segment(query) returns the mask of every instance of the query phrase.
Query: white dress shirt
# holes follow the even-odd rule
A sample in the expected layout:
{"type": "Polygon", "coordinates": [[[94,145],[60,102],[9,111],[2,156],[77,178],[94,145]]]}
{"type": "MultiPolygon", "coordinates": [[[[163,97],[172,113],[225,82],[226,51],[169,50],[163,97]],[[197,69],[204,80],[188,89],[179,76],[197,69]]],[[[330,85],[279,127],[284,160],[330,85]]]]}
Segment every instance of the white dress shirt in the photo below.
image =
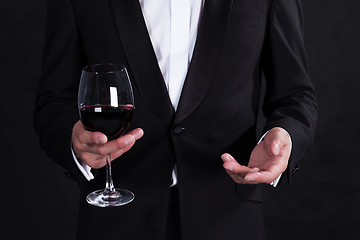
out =
{"type": "Polygon", "coordinates": [[[146,25],[158,63],[168,90],[170,99],[175,110],[176,110],[180,98],[181,92],[187,72],[192,56],[196,40],[199,20],[204,0],[139,0],[146,25]]]}
{"type": "MultiPolygon", "coordinates": [[[[176,111],[187,72],[192,56],[197,36],[199,20],[203,8],[204,0],[139,0],[146,25],[158,63],[166,85],[172,105],[176,111]]],[[[85,177],[89,180],[93,179],[94,177],[90,170],[92,169],[84,163],[77,161],[73,151],[74,158],[78,167],[85,177]]],[[[173,180],[173,185],[177,184],[176,167],[175,167],[172,174],[173,180]]],[[[276,186],[277,182],[274,181],[273,186],[276,186]]]]}

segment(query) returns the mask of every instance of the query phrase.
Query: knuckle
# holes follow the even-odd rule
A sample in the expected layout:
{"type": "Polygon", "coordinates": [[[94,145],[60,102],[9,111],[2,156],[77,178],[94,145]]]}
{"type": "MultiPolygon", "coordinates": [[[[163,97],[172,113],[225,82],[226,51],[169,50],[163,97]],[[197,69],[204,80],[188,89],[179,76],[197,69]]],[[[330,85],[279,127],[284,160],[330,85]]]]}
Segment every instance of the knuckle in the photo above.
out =
{"type": "Polygon", "coordinates": [[[88,154],[87,154],[83,152],[80,152],[75,155],[77,155],[77,159],[78,158],[85,162],[86,163],[87,162],[89,158],[88,154]]]}
{"type": "Polygon", "coordinates": [[[91,153],[83,152],[80,154],[80,158],[85,161],[88,162],[86,161],[91,161],[92,157],[92,154],[91,153]]]}
{"type": "Polygon", "coordinates": [[[103,156],[108,154],[108,152],[105,148],[101,147],[100,146],[97,150],[98,154],[103,156]]]}
{"type": "Polygon", "coordinates": [[[117,139],[116,138],[115,142],[118,148],[124,148],[122,147],[126,145],[124,139],[124,137],[121,137],[117,139]]]}
{"type": "Polygon", "coordinates": [[[76,141],[73,141],[72,145],[74,149],[75,150],[79,151],[83,150],[83,146],[80,142],[76,141]]]}
{"type": "Polygon", "coordinates": [[[128,146],[127,144],[123,149],[124,153],[125,152],[131,149],[135,143],[134,141],[132,144],[131,142],[128,146]]]}
{"type": "Polygon", "coordinates": [[[130,145],[130,147],[135,143],[135,139],[134,136],[130,135],[127,135],[120,138],[117,140],[117,144],[119,148],[128,148],[130,145]]]}
{"type": "Polygon", "coordinates": [[[78,136],[77,134],[78,141],[83,144],[86,143],[86,139],[84,134],[79,134],[78,136]]]}
{"type": "Polygon", "coordinates": [[[98,169],[102,167],[106,164],[105,157],[102,157],[98,158],[94,158],[90,161],[87,163],[90,167],[94,169],[98,169]]]}

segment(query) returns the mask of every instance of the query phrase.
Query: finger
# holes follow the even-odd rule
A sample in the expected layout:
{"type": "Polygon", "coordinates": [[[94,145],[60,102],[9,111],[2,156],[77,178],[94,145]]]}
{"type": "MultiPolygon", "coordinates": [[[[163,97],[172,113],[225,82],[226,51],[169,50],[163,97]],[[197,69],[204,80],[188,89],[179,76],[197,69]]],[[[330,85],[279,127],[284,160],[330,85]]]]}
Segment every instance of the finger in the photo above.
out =
{"type": "Polygon", "coordinates": [[[279,177],[281,175],[268,171],[260,171],[258,172],[253,172],[246,174],[246,176],[244,178],[245,182],[249,184],[254,184],[265,183],[269,184],[279,177]]]}
{"type": "Polygon", "coordinates": [[[80,135],[79,136],[79,141],[83,144],[104,144],[108,142],[106,135],[100,132],[94,132],[86,131],[86,130],[80,135]]]}
{"type": "Polygon", "coordinates": [[[270,145],[269,147],[269,151],[270,155],[277,156],[279,155],[281,151],[280,142],[278,139],[273,139],[273,140],[270,145]]]}
{"type": "Polygon", "coordinates": [[[121,148],[111,153],[110,161],[112,161],[124,154],[126,152],[130,150],[135,143],[134,141],[133,143],[132,143],[128,145],[123,148],[121,148]]]}
{"type": "Polygon", "coordinates": [[[95,144],[84,144],[79,142],[78,138],[74,137],[72,139],[72,148],[74,151],[76,157],[81,159],[85,161],[92,159],[99,158],[97,151],[94,150],[96,146],[95,144]],[[95,156],[91,156],[94,154],[95,154],[95,156]]]}
{"type": "Polygon", "coordinates": [[[114,141],[118,149],[126,148],[130,145],[132,145],[134,144],[136,140],[140,139],[143,135],[143,130],[139,128],[134,130],[122,136],[115,140],[114,141]]]}
{"type": "Polygon", "coordinates": [[[95,154],[103,155],[103,156],[111,153],[116,152],[122,149],[128,150],[135,142],[137,140],[143,136],[143,130],[139,128],[132,131],[118,138],[108,142],[104,144],[87,144],[88,148],[87,151],[88,151],[95,154]]]}
{"type": "Polygon", "coordinates": [[[281,154],[284,149],[288,149],[290,147],[291,150],[291,139],[289,134],[285,129],[278,127],[274,127],[276,128],[271,129],[265,137],[265,141],[269,155],[277,156],[281,154]]]}
{"type": "Polygon", "coordinates": [[[108,156],[108,159],[111,161],[122,155],[123,153],[127,151],[133,146],[135,142],[135,138],[131,135],[129,136],[124,136],[120,139],[116,141],[111,141],[105,144],[87,144],[83,145],[84,149],[77,154],[79,158],[83,160],[83,161],[92,168],[98,169],[106,165],[106,156],[108,156]]]}
{"type": "Polygon", "coordinates": [[[78,160],[78,161],[83,162],[87,165],[91,167],[96,169],[101,167],[105,165],[105,163],[104,156],[99,154],[93,153],[92,154],[91,148],[89,148],[87,144],[83,145],[77,142],[76,138],[74,141],[73,139],[73,148],[75,155],[78,160]]]}
{"type": "Polygon", "coordinates": [[[263,169],[257,172],[254,171],[250,173],[246,174],[244,178],[247,183],[256,183],[254,184],[261,183],[270,183],[274,181],[276,179],[285,171],[286,167],[286,165],[282,164],[280,160],[279,162],[274,162],[274,164],[268,165],[267,164],[266,168],[259,168],[263,169]]]}
{"type": "Polygon", "coordinates": [[[239,163],[225,162],[224,164],[223,162],[223,167],[227,170],[233,173],[233,174],[237,174],[243,176],[247,173],[249,172],[253,172],[254,170],[246,166],[240,165],[239,163]]]}
{"type": "Polygon", "coordinates": [[[106,162],[104,157],[107,155],[111,156],[110,159],[111,161],[115,159],[120,156],[127,151],[134,145],[135,141],[141,138],[144,133],[142,129],[138,128],[120,137],[119,138],[103,144],[93,143],[82,144],[76,137],[73,141],[74,149],[76,153],[77,157],[81,159],[88,165],[93,168],[99,168],[104,166],[106,162]]]}
{"type": "Polygon", "coordinates": [[[276,156],[280,154],[281,150],[281,142],[276,135],[272,134],[268,134],[271,135],[264,141],[268,155],[271,156],[276,156]]]}
{"type": "Polygon", "coordinates": [[[245,183],[244,177],[246,174],[247,173],[252,172],[257,170],[255,170],[250,168],[242,165],[237,162],[231,155],[226,153],[221,156],[222,160],[224,161],[223,166],[226,171],[231,178],[237,183],[241,183],[241,184],[245,183]]]}
{"type": "Polygon", "coordinates": [[[73,132],[74,137],[78,139],[79,143],[84,144],[104,144],[108,141],[106,135],[100,132],[94,132],[88,131],[86,130],[80,120],[74,125],[73,132]]]}
{"type": "MultiPolygon", "coordinates": [[[[126,152],[131,149],[135,142],[141,138],[144,134],[143,130],[139,128],[137,128],[117,139],[108,143],[107,146],[103,146],[107,148],[103,150],[105,151],[103,152],[111,152],[111,161],[119,157],[126,152]]],[[[101,147],[99,150],[102,151],[101,147]]]]}
{"type": "Polygon", "coordinates": [[[137,140],[141,138],[144,134],[144,132],[141,128],[137,128],[128,133],[131,134],[134,136],[135,140],[137,140]]]}
{"type": "Polygon", "coordinates": [[[245,172],[258,171],[258,169],[256,168],[250,168],[246,166],[244,166],[238,163],[230,154],[226,153],[221,156],[221,157],[224,163],[223,166],[226,169],[235,173],[241,173],[245,172]]]}
{"type": "Polygon", "coordinates": [[[233,173],[230,171],[226,170],[227,173],[235,183],[242,184],[246,184],[246,182],[244,178],[244,177],[241,176],[233,173]]]}
{"type": "Polygon", "coordinates": [[[106,164],[106,156],[99,155],[87,153],[84,154],[85,155],[84,159],[87,159],[85,160],[81,159],[89,166],[94,169],[98,169],[104,167],[106,164]],[[86,154],[88,154],[89,157],[86,157],[86,154]]]}

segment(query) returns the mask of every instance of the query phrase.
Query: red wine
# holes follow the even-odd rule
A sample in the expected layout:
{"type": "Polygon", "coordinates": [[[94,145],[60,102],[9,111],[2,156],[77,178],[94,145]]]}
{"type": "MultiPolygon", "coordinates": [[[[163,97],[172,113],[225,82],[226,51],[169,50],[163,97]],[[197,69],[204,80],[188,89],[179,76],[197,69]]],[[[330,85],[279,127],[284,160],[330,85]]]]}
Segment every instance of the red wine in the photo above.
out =
{"type": "Polygon", "coordinates": [[[98,131],[103,133],[107,136],[109,140],[115,139],[121,136],[126,131],[130,124],[132,118],[134,106],[130,105],[119,105],[118,107],[114,107],[109,105],[90,105],[80,107],[80,117],[83,124],[86,130],[91,131],[98,131]]]}

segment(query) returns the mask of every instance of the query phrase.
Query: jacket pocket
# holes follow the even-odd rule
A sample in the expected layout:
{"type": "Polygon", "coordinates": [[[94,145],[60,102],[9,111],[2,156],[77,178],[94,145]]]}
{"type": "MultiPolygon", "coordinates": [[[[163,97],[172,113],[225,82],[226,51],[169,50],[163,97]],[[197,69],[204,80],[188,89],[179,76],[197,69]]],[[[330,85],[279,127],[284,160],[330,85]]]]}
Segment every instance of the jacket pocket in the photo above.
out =
{"type": "Polygon", "coordinates": [[[246,200],[252,202],[258,203],[262,203],[263,202],[262,193],[262,189],[261,185],[242,184],[239,184],[235,183],[235,189],[237,194],[241,199],[246,200]]]}

